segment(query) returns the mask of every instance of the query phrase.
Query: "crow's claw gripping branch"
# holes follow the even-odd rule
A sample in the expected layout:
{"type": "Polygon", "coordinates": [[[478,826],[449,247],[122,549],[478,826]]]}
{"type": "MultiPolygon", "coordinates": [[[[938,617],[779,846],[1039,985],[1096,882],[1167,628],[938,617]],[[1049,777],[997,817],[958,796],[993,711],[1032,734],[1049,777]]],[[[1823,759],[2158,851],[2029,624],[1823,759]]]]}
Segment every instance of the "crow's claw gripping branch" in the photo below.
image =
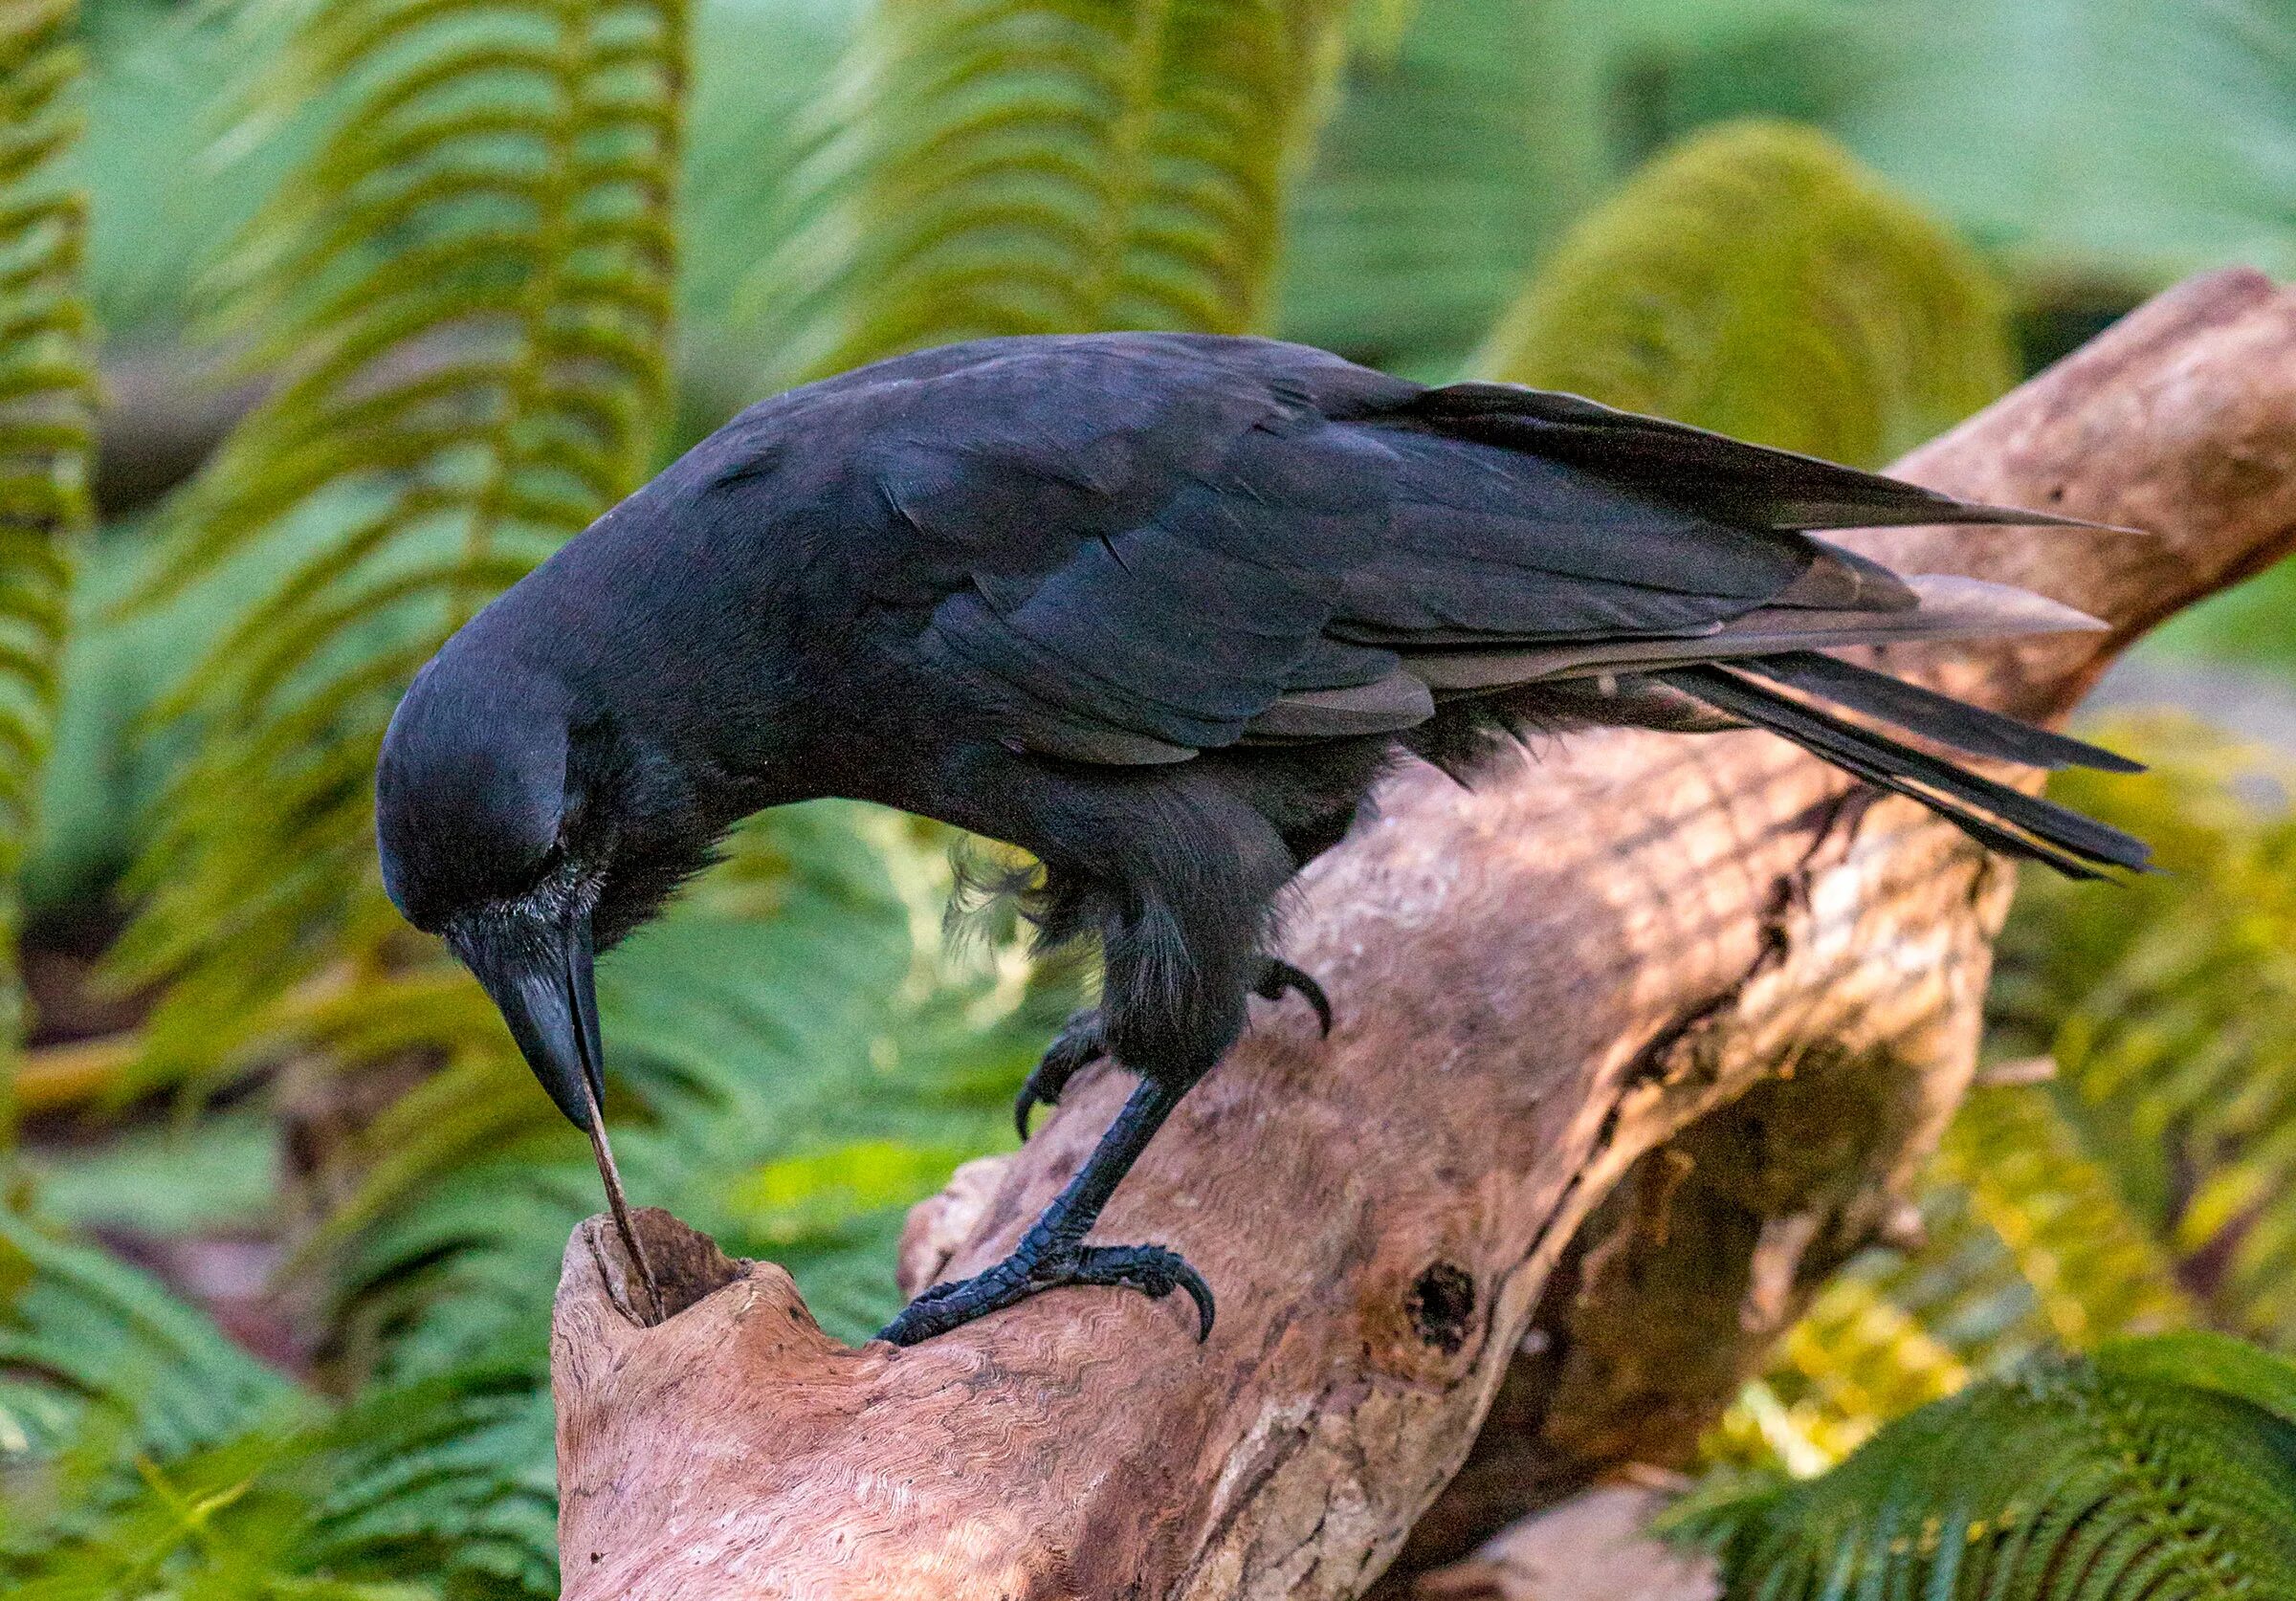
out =
{"type": "Polygon", "coordinates": [[[938,1285],[918,1296],[879,1335],[898,1347],[913,1345],[1047,1291],[1071,1286],[1128,1287],[1159,1300],[1183,1289],[1196,1306],[1200,1341],[1208,1338],[1215,1319],[1214,1294],[1202,1275],[1177,1253],[1159,1244],[1113,1246],[1073,1245],[1027,1265],[1014,1257],[971,1279],[938,1285]]]}
{"type": "Polygon", "coordinates": [[[1334,1027],[1334,1013],[1327,995],[1317,980],[1301,969],[1278,958],[1266,958],[1262,977],[1253,991],[1259,998],[1279,1002],[1287,992],[1295,992],[1313,1007],[1318,1016],[1322,1035],[1328,1039],[1334,1027]]]}
{"type": "Polygon", "coordinates": [[[1090,1157],[1004,1260],[967,1280],[937,1285],[917,1296],[879,1335],[895,1346],[910,1346],[1054,1288],[1086,1285],[1132,1288],[1157,1300],[1183,1288],[1196,1305],[1200,1340],[1209,1337],[1214,1316],[1213,1294],[1203,1278],[1176,1252],[1159,1245],[1089,1246],[1082,1241],[1117,1186],[1185,1090],[1145,1078],[1136,1087],[1090,1157]]]}
{"type": "Polygon", "coordinates": [[[1016,1128],[1024,1141],[1028,1138],[1031,1113],[1038,1105],[1056,1106],[1069,1081],[1079,1071],[1108,1054],[1102,1016],[1097,1008],[1085,1008],[1074,1013],[1056,1035],[1016,1096],[1014,1110],[1016,1128]]]}

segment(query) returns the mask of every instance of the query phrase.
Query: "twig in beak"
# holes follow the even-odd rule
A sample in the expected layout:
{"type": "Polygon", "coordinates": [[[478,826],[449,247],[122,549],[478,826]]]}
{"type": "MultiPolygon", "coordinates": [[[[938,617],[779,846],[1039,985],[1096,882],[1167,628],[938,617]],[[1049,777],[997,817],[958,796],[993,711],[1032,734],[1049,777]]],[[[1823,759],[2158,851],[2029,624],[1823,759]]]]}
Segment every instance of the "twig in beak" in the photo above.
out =
{"type": "Polygon", "coordinates": [[[589,1136],[613,1219],[629,1256],[637,1268],[645,1287],[651,1309],[650,1325],[658,1325],[666,1319],[665,1306],[658,1282],[633,1224],[619,1173],[607,1137],[604,1117],[594,1093],[588,1094],[590,1117],[589,1136]]]}

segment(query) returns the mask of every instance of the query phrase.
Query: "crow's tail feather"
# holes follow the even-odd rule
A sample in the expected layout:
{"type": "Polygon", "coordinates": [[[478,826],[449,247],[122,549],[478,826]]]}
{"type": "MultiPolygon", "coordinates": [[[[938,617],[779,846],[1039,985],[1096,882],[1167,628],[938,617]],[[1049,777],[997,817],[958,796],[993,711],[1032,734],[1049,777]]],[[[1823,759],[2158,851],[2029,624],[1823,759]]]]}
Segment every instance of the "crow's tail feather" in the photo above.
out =
{"type": "Polygon", "coordinates": [[[2080,767],[2128,774],[2144,772],[2144,765],[2118,754],[1951,697],[1877,670],[1813,651],[1792,651],[1756,657],[1735,664],[1736,668],[1972,755],[2053,770],[2080,767]]]}
{"type": "Polygon", "coordinates": [[[2019,791],[1780,692],[1760,679],[1778,681],[1971,752],[2045,767],[2079,763],[2125,769],[2131,765],[2107,753],[1831,659],[1790,655],[1743,662],[1729,668],[1702,664],[1667,669],[1652,676],[1709,707],[1778,735],[1874,786],[1917,800],[1993,850],[2044,863],[2073,878],[2099,878],[2105,866],[2143,871],[2150,854],[2142,841],[2068,809],[2019,791]]]}

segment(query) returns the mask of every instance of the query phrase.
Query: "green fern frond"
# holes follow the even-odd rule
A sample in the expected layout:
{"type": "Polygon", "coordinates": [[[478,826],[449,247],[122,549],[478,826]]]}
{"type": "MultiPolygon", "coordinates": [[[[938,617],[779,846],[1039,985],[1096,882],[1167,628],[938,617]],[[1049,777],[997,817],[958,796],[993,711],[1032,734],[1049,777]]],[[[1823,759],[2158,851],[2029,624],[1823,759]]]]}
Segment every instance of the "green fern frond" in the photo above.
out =
{"type": "Polygon", "coordinates": [[[1996,1030],[2013,1050],[2048,1052],[2060,1065],[2052,1102],[2167,1253],[2208,1323],[2284,1346],[2296,1341],[2296,772],[2285,760],[2171,719],[2149,719],[2114,728],[2109,736],[2155,764],[2147,776],[2098,782],[2069,778],[2052,793],[2154,842],[2163,870],[2115,892],[2120,904],[2106,917],[2038,877],[2025,884],[2001,943],[1993,1012],[1996,1030]]]}
{"type": "Polygon", "coordinates": [[[1766,1375],[1749,1383],[1701,1447],[1709,1462],[1781,1467],[1800,1477],[1833,1466],[1863,1443],[1886,1421],[1923,1404],[1954,1394],[1970,1380],[1968,1365],[1873,1274],[1853,1271],[1827,1283],[1806,1316],[1790,1331],[1766,1375]]]}
{"type": "Polygon", "coordinates": [[[135,886],[149,901],[117,955],[129,978],[177,977],[149,1032],[149,1062],[160,1072],[208,1070],[262,1042],[277,998],[349,947],[371,951],[390,929],[373,866],[368,800],[373,759],[395,694],[443,635],[639,481],[666,404],[674,183],[687,23],[683,0],[352,0],[310,12],[258,113],[283,120],[323,89],[327,127],[235,252],[226,296],[276,384],[181,500],[144,599],[164,600],[229,570],[255,591],[165,710],[195,718],[204,738],[166,797],[135,886]]]}
{"type": "Polygon", "coordinates": [[[547,1393],[523,1368],[467,1367],[422,1384],[382,1388],[339,1412],[239,1350],[202,1314],[102,1252],[46,1236],[19,1217],[0,1214],[0,1580],[22,1601],[82,1601],[98,1595],[231,1596],[258,1601],[418,1601],[553,1593],[555,1504],[547,1393]]]}
{"type": "Polygon", "coordinates": [[[0,1212],[0,1574],[8,1574],[10,1556],[99,1544],[144,1552],[184,1537],[182,1509],[257,1473],[311,1414],[292,1385],[232,1346],[210,1322],[146,1277],[98,1251],[49,1237],[18,1216],[0,1212]]]}
{"type": "Polygon", "coordinates": [[[1706,1446],[1708,1458],[1809,1474],[1833,1464],[1886,1422],[1975,1378],[1998,1377],[2047,1349],[2192,1327],[2202,1316],[2178,1281],[2175,1262],[2148,1221],[2132,1212],[2112,1173],[2086,1150],[2043,1086],[1977,1088],[1962,1107],[1925,1179],[1922,1214],[1926,1242],[1910,1259],[1873,1252],[1827,1285],[1808,1316],[1791,1331],[1765,1376],[1738,1399],[1706,1446]]]}
{"type": "Polygon", "coordinates": [[[1814,1480],[1717,1497],[1681,1509],[1678,1525],[1718,1547],[1731,1597],[1830,1601],[1901,1595],[1933,1601],[2009,1597],[2023,1601],[2222,1601],[2296,1594],[2296,1371],[2279,1359],[2215,1335],[2113,1342],[2086,1360],[2049,1359],[1926,1407],[1886,1428],[1840,1467],[1814,1480]]]}
{"type": "Polygon", "coordinates": [[[64,1444],[106,1435],[88,1420],[93,1410],[115,1420],[108,1437],[121,1451],[166,1458],[234,1438],[258,1422],[276,1418],[292,1395],[292,1386],[231,1344],[207,1319],[175,1300],[150,1279],[102,1253],[50,1238],[19,1216],[0,1211],[0,1433],[10,1447],[0,1458],[46,1456],[64,1444]]]}
{"type": "Polygon", "coordinates": [[[1958,1186],[1977,1218],[2001,1241],[2032,1293],[2049,1336],[2071,1349],[2086,1349],[2103,1338],[2161,1333],[2195,1326],[2200,1313],[2178,1281],[2175,1261],[2149,1223],[2134,1214],[2117,1179],[2080,1142],[2046,1086],[1979,1087],[1959,1109],[1932,1170],[1932,1181],[1958,1186]]]}
{"type": "Polygon", "coordinates": [[[75,537],[90,518],[86,481],[92,446],[93,384],[81,281],[87,220],[83,198],[65,186],[58,166],[77,129],[70,99],[80,70],[74,0],[7,0],[0,4],[0,1059],[11,1052],[23,1030],[14,964],[19,911],[17,890],[58,694],[56,670],[66,628],[75,537]]]}
{"type": "Polygon", "coordinates": [[[2149,718],[2106,730],[2105,738],[2154,760],[2151,775],[2062,784],[2064,799],[2152,840],[2168,871],[2126,886],[2111,917],[2040,874],[2028,882],[2002,939],[1992,1008],[1995,1038],[2012,1054],[2049,1053],[2060,1069],[2050,1084],[1977,1088],[1964,1104],[1929,1173],[1921,1205],[1928,1243],[1908,1260],[1875,1254],[1852,1265],[1846,1280],[1910,1331],[1906,1342],[1845,1338],[1838,1320],[1813,1315],[1709,1445],[1716,1459],[1818,1468],[1899,1411],[1904,1381],[1931,1371],[1931,1348],[1944,1349],[1977,1377],[1997,1376],[2049,1347],[2211,1325],[2284,1344],[2296,1339],[2296,1300],[2285,1286],[2296,1266],[2296,1089],[2281,1064],[2296,1059],[2296,914],[2286,866],[2296,859],[2296,769],[2175,718],[2149,718]]]}
{"type": "Polygon", "coordinates": [[[1695,137],[1639,174],[1612,199],[1574,226],[1470,365],[1478,375],[1556,388],[1854,464],[1878,465],[1959,420],[2007,388],[2012,368],[2003,296],[1970,252],[1823,134],[1786,122],[1734,122],[1695,137]]]}
{"type": "Polygon", "coordinates": [[[554,1419],[547,1392],[521,1368],[479,1367],[455,1371],[421,1384],[381,1389],[345,1409],[320,1437],[329,1468],[323,1494],[314,1499],[298,1547],[298,1561],[319,1571],[450,1574],[450,1592],[555,1594],[557,1589],[554,1419]]]}
{"type": "Polygon", "coordinates": [[[1282,334],[1409,376],[1437,382],[1453,374],[1519,291],[1527,263],[1542,259],[1557,230],[1613,184],[1612,134],[1620,66],[1614,10],[1541,0],[1361,0],[1343,90],[1291,207],[1280,296],[1282,334]]]}
{"type": "Polygon", "coordinates": [[[806,172],[806,225],[764,268],[751,296],[775,310],[791,375],[819,376],[900,351],[975,336],[1140,327],[1243,333],[1266,323],[1285,179],[1317,121],[1341,59],[1348,5],[1331,0],[880,0],[823,111],[828,131],[806,172]]]}

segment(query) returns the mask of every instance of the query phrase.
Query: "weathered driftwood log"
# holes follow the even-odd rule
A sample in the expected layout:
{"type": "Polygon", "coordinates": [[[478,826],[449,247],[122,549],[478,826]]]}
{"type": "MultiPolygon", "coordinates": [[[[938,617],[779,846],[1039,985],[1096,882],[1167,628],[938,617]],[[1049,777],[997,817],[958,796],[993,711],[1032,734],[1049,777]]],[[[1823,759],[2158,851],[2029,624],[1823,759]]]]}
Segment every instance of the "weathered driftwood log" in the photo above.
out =
{"type": "MultiPolygon", "coordinates": [[[[1470,792],[1423,769],[1398,778],[1374,821],[1308,873],[1284,950],[1330,989],[1340,1020],[1323,1042],[1304,1006],[1262,1007],[1247,1039],[1184,1105],[1110,1209],[1102,1234],[1181,1247],[1221,1292],[1219,1328],[1198,1347],[1183,1306],[1115,1292],[1061,1292],[907,1351],[828,1340],[777,1267],[731,1263],[662,1214],[644,1221],[681,1311],[652,1329],[627,1316],[617,1248],[594,1219],[570,1241],[554,1327],[565,1593],[574,1601],[755,1597],[880,1598],[1355,1597],[1370,1586],[1430,1509],[1413,1558],[1457,1555],[1527,1508],[1623,1460],[1674,1461],[1822,1274],[1899,1218],[1907,1183],[1967,1084],[2007,870],[1906,802],[1879,800],[1764,735],[1575,736],[1470,792]]],[[[1871,537],[1864,547],[1907,570],[1969,572],[2027,584],[2109,619],[2113,631],[1949,655],[1894,654],[1890,666],[2029,716],[2062,715],[2114,652],[2165,614],[2259,567],[2296,540],[2296,296],[2245,273],[2188,283],[1898,469],[1941,489],[2155,530],[2157,538],[2081,532],[1923,530],[1871,537]]],[[[909,1287],[997,1258],[1090,1149],[1124,1088],[1106,1071],[1086,1080],[1018,1156],[974,1170],[913,1218],[902,1267],[909,1287]]]]}

